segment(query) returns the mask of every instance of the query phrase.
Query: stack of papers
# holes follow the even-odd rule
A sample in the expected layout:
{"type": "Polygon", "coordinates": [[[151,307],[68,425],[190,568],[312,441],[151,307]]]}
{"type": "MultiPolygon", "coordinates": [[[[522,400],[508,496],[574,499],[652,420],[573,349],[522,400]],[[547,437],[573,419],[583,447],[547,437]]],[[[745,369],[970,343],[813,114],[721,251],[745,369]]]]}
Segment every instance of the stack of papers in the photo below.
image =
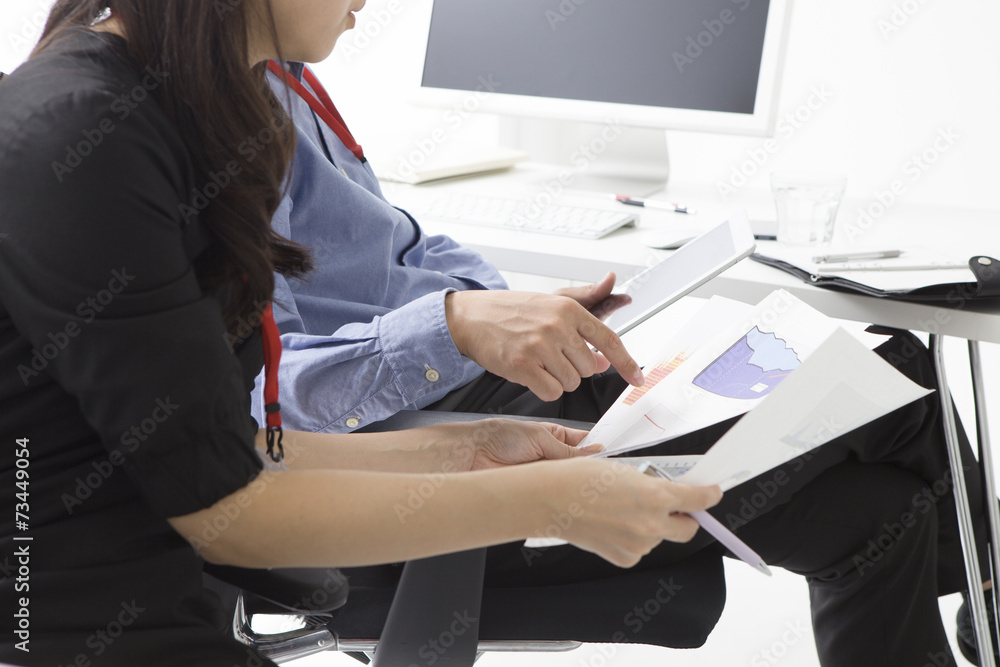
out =
{"type": "MultiPolygon", "coordinates": [[[[718,485],[725,491],[930,393],[907,378],[871,350],[887,338],[863,332],[849,333],[832,320],[783,290],[777,290],[755,307],[715,297],[663,346],[658,362],[645,368],[646,383],[642,388],[628,387],[580,444],[603,443],[606,449],[596,456],[605,457],[646,448],[748,412],[705,455],[630,459],[629,464],[650,460],[668,468],[681,484],[718,485]]],[[[529,547],[550,546],[564,542],[541,537],[527,541],[529,547]]]]}
{"type": "Polygon", "coordinates": [[[783,290],[778,290],[754,307],[719,298],[714,298],[664,346],[659,362],[645,369],[647,383],[641,388],[628,387],[581,444],[602,443],[606,449],[599,456],[610,456],[655,445],[750,411],[681,480],[695,484],[717,484],[726,490],[929,393],[904,376],[871,350],[886,338],[864,333],[849,334],[830,319],[783,290]]]}

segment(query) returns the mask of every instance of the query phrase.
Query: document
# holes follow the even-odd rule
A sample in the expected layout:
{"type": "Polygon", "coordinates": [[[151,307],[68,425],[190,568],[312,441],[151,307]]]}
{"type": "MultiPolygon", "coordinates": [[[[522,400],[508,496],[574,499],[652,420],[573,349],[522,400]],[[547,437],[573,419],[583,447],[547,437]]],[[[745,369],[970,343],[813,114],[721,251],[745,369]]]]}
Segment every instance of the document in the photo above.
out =
{"type": "MultiPolygon", "coordinates": [[[[602,443],[606,447],[601,456],[610,456],[641,448],[689,433],[744,413],[754,408],[815,351],[838,328],[836,323],[784,290],[777,290],[754,307],[715,297],[664,346],[657,362],[645,368],[646,384],[640,388],[627,388],[589,433],[582,444],[602,443]]],[[[874,347],[885,338],[869,334],[860,334],[868,347],[874,347]]]]}
{"type": "MultiPolygon", "coordinates": [[[[603,457],[645,448],[747,412],[739,421],[702,456],[632,457],[624,461],[636,465],[649,459],[668,469],[679,484],[718,485],[725,491],[930,393],[911,381],[871,350],[885,338],[869,334],[853,334],[781,289],[753,307],[714,298],[664,346],[664,354],[652,370],[646,369],[647,384],[640,388],[628,387],[580,445],[602,442],[607,449],[595,456],[603,457]]],[[[564,544],[554,536],[540,536],[525,543],[528,548],[564,544]]]]}
{"type": "Polygon", "coordinates": [[[764,400],[740,420],[677,481],[698,485],[718,485],[725,491],[930,393],[897,371],[887,362],[842,330],[835,330],[826,341],[764,400]]]}

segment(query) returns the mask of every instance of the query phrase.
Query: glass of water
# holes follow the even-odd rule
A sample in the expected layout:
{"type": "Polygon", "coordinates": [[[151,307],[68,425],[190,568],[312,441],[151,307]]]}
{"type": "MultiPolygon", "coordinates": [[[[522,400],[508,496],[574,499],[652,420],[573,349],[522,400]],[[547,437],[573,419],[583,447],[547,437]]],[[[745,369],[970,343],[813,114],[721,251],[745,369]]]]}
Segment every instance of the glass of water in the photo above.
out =
{"type": "Polygon", "coordinates": [[[837,212],[846,187],[847,177],[839,174],[772,172],[771,177],[772,192],[775,200],[777,216],[777,239],[780,244],[792,246],[823,245],[831,242],[837,212]]]}

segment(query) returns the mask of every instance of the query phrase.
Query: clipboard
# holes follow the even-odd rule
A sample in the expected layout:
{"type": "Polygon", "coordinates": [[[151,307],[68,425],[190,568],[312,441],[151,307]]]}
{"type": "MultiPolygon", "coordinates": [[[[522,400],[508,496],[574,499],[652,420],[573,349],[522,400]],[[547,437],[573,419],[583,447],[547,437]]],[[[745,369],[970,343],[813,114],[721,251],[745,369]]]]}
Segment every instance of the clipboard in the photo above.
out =
{"type": "Polygon", "coordinates": [[[1000,263],[997,259],[981,255],[971,257],[968,262],[969,269],[976,278],[976,282],[945,283],[926,285],[912,289],[881,289],[847,277],[832,275],[818,275],[784,260],[755,253],[750,256],[753,261],[776,268],[795,276],[804,282],[818,286],[839,291],[864,294],[868,296],[906,301],[936,304],[948,307],[960,308],[969,301],[1000,302],[1000,263]]]}

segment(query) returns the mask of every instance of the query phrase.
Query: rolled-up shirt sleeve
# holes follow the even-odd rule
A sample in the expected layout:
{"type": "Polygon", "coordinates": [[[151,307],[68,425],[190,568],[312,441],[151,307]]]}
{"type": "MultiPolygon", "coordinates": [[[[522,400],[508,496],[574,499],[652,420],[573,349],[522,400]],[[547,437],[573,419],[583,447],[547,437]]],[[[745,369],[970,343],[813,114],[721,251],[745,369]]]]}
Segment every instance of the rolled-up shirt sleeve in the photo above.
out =
{"type": "MultiPolygon", "coordinates": [[[[280,329],[290,332],[282,335],[283,351],[279,374],[283,420],[290,428],[318,432],[348,432],[388,417],[400,410],[428,405],[469,382],[483,372],[480,367],[460,354],[454,344],[446,321],[444,299],[450,289],[428,294],[366,322],[349,323],[328,335],[305,334],[284,279],[279,278],[275,301],[283,305],[274,309],[280,329]]],[[[259,420],[263,418],[262,382],[259,376],[253,395],[253,415],[259,420]]]]}
{"type": "Polygon", "coordinates": [[[202,292],[184,245],[188,222],[181,205],[190,196],[190,169],[182,143],[151,101],[122,119],[108,112],[115,97],[92,92],[67,96],[51,108],[51,123],[37,116],[11,141],[0,164],[0,199],[3,203],[0,282],[3,286],[2,303],[36,362],[19,368],[27,396],[63,391],[76,399],[82,417],[124,469],[152,510],[164,517],[184,515],[209,506],[246,485],[262,468],[253,444],[255,427],[247,415],[248,400],[241,367],[228,344],[219,302],[202,292]],[[76,166],[63,170],[53,168],[83,136],[101,137],[76,166]]]}

